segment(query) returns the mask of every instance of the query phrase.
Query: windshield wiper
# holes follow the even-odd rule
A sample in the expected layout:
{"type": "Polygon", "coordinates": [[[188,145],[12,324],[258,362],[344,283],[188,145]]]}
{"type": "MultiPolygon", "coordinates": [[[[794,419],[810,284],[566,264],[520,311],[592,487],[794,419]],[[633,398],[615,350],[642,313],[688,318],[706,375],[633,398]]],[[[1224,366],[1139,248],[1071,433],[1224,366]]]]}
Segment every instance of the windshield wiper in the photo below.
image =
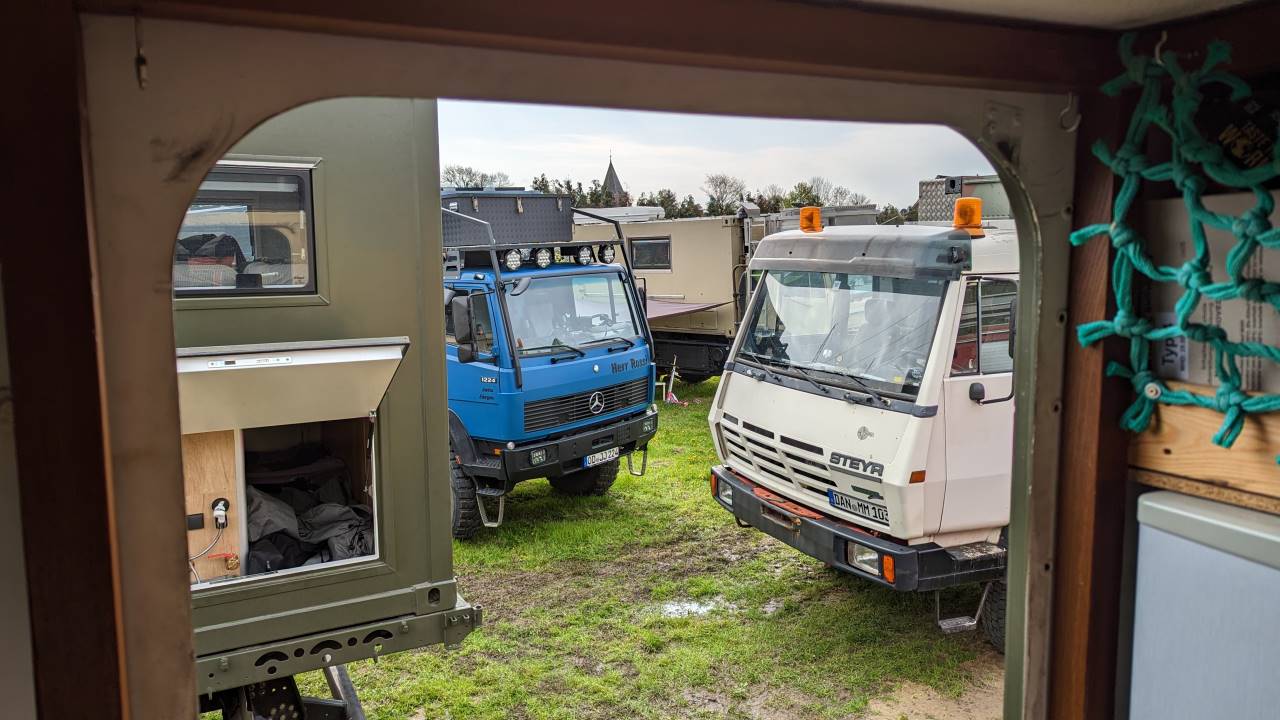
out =
{"type": "Polygon", "coordinates": [[[739,357],[745,356],[756,359],[754,362],[749,360],[748,363],[760,369],[765,375],[769,379],[776,382],[780,382],[780,376],[775,372],[766,367],[765,364],[770,364],[778,366],[784,366],[780,362],[749,352],[740,352],[739,357]]]}
{"type": "MultiPolygon", "coordinates": [[[[576,357],[585,357],[586,353],[580,348],[563,342],[559,340],[555,340],[552,344],[530,348],[522,348],[522,354],[543,350],[556,350],[560,352],[572,352],[576,354],[576,357]]],[[[551,358],[552,363],[558,362],[560,358],[551,358]]]]}
{"type": "MultiPolygon", "coordinates": [[[[605,342],[615,343],[620,341],[626,344],[626,347],[621,349],[630,349],[635,347],[636,343],[632,340],[622,336],[613,336],[592,341],[590,344],[605,342]]],[[[615,347],[610,347],[607,351],[611,353],[620,349],[615,347]]]]}
{"type": "MultiPolygon", "coordinates": [[[[860,387],[862,392],[864,392],[876,401],[882,405],[888,405],[882,395],[863,380],[855,375],[843,375],[854,381],[860,387]]],[[[846,393],[844,399],[851,402],[855,401],[855,398],[851,397],[851,393],[846,393]]]]}
{"type": "Polygon", "coordinates": [[[830,394],[830,390],[825,386],[817,382],[811,375],[811,371],[799,366],[792,365],[788,368],[801,374],[798,377],[807,381],[811,384],[818,390],[824,394],[830,394]]]}

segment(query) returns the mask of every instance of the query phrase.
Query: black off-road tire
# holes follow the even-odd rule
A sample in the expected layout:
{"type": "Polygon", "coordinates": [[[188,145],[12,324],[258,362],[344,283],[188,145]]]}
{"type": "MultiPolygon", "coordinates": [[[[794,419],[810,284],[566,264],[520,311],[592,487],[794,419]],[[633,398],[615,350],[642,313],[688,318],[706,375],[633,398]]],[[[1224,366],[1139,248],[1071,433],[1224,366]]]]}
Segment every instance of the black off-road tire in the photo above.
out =
{"type": "Polygon", "coordinates": [[[1007,594],[1008,590],[1007,577],[992,582],[988,591],[982,612],[981,623],[983,631],[987,639],[999,653],[1005,654],[1007,594]]]}
{"type": "Polygon", "coordinates": [[[620,460],[615,460],[605,464],[585,469],[561,476],[549,478],[549,482],[556,491],[564,494],[578,496],[600,496],[606,494],[615,481],[619,472],[620,460]]]}
{"type": "Polygon", "coordinates": [[[452,534],[455,539],[464,540],[472,538],[483,525],[479,508],[480,500],[477,496],[475,483],[465,472],[454,456],[450,463],[452,502],[452,534]]]}

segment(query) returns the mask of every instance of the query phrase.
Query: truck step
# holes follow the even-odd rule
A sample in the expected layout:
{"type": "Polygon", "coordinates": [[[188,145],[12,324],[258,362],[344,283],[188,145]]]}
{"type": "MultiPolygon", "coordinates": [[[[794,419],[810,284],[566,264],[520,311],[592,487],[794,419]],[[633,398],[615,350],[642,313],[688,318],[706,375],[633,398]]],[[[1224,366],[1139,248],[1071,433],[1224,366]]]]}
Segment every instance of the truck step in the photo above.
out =
{"type": "Polygon", "coordinates": [[[946,618],[942,617],[941,596],[941,590],[934,590],[935,604],[935,617],[938,628],[945,634],[971,631],[977,628],[980,621],[987,596],[989,592],[991,583],[987,582],[984,586],[983,592],[974,615],[960,615],[946,618]]]}
{"type": "Polygon", "coordinates": [[[479,496],[495,498],[504,496],[506,494],[506,490],[502,488],[477,486],[476,493],[479,496]]]}
{"type": "Polygon", "coordinates": [[[947,554],[957,561],[972,561],[995,558],[1006,554],[1006,549],[994,543],[982,541],[951,547],[946,549],[947,554]]]}
{"type": "Polygon", "coordinates": [[[971,616],[959,616],[955,617],[937,619],[937,624],[940,630],[945,634],[950,634],[971,631],[977,627],[979,619],[971,616]]]}

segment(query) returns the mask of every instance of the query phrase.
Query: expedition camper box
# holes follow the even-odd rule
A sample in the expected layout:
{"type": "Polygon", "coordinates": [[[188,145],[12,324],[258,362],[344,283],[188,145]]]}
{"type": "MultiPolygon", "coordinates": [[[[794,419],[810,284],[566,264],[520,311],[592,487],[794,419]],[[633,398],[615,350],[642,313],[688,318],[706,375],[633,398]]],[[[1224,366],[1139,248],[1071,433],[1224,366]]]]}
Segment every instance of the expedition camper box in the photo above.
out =
{"type": "MultiPolygon", "coordinates": [[[[765,235],[799,227],[799,208],[789,208],[777,213],[762,214],[754,203],[742,202],[736,216],[631,220],[620,218],[635,275],[647,294],[647,315],[654,341],[656,362],[662,370],[676,369],[679,378],[688,383],[697,383],[721,374],[755,283],[747,269],[754,248],[765,235]]],[[[822,207],[823,222],[828,225],[875,224],[876,211],[873,205],[822,207]]],[[[574,226],[575,238],[596,242],[613,232],[604,224],[583,223],[574,226]]]]}
{"type": "Polygon", "coordinates": [[[921,225],[824,227],[813,218],[798,229],[765,237],[750,264],[761,276],[708,417],[721,464],[711,469],[712,496],[739,520],[841,570],[905,592],[935,590],[964,583],[990,581],[974,616],[938,620],[944,630],[972,628],[981,617],[990,636],[1003,638],[1003,600],[1013,443],[1013,346],[1018,265],[1015,232],[982,228],[979,221],[944,227],[921,225]]]}
{"type": "Polygon", "coordinates": [[[178,234],[173,270],[175,326],[197,680],[202,706],[229,714],[295,695],[294,674],[438,643],[457,645],[482,619],[457,592],[451,558],[442,312],[419,288],[440,283],[435,102],[391,99],[345,99],[316,102],[269,120],[238,143],[202,182],[178,234]]]}
{"type": "Polygon", "coordinates": [[[645,473],[648,443],[658,428],[652,341],[618,224],[601,217],[614,233],[587,243],[573,238],[574,215],[599,217],[571,206],[569,197],[515,188],[448,188],[442,195],[445,307],[454,536],[463,540],[502,523],[506,496],[520,481],[545,477],[557,491],[572,495],[604,494],[613,485],[623,457],[633,476],[645,473]],[[636,452],[642,455],[638,470],[632,460],[636,452]]]}

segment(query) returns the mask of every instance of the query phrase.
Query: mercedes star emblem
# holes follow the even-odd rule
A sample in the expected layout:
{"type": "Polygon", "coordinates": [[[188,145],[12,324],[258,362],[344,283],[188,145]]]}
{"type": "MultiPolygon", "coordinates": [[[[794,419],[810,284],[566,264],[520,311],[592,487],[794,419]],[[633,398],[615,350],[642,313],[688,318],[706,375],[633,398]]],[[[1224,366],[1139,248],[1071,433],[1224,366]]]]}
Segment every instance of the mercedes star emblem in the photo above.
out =
{"type": "Polygon", "coordinates": [[[590,396],[589,403],[589,408],[592,414],[598,414],[602,412],[605,406],[605,402],[603,394],[597,391],[590,396]]]}

